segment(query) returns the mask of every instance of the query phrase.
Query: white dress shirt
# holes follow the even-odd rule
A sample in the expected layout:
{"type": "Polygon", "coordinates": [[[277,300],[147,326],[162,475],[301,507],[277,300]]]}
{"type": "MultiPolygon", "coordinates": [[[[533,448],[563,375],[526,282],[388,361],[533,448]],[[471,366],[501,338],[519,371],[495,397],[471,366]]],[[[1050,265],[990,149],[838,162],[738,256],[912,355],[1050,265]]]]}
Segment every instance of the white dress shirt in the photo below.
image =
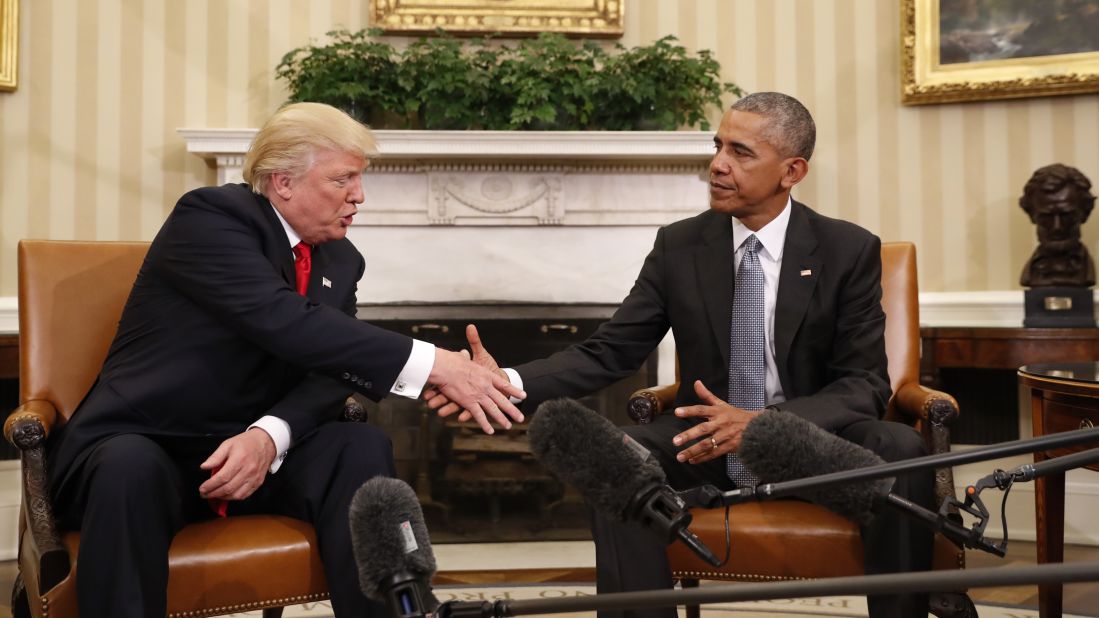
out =
{"type": "MultiPolygon", "coordinates": [[[[414,399],[418,398],[426,384],[434,362],[435,345],[414,339],[412,349],[408,359],[390,390],[392,394],[414,399]]],[[[247,428],[259,427],[268,433],[275,445],[277,455],[269,469],[272,474],[278,471],[289,450],[292,440],[289,424],[281,418],[271,415],[264,415],[247,428]]],[[[290,226],[278,210],[272,204],[272,209],[286,232],[291,250],[301,241],[300,237],[290,226]]]]}

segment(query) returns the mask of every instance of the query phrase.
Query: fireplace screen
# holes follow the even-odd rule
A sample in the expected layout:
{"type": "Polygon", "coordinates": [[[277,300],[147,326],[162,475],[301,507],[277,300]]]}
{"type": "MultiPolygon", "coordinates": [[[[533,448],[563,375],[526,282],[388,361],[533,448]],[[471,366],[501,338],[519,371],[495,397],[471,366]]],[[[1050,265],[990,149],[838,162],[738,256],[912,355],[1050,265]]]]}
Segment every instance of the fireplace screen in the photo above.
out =
{"type": "MultiPolygon", "coordinates": [[[[579,495],[553,478],[530,453],[526,422],[492,436],[484,435],[475,424],[439,418],[419,401],[390,396],[378,403],[366,402],[370,422],[383,428],[392,439],[399,477],[413,485],[421,501],[433,542],[464,542],[589,539],[587,512],[579,495]]],[[[467,347],[464,336],[465,325],[472,321],[477,325],[484,345],[503,367],[547,356],[589,336],[614,310],[609,306],[465,306],[428,307],[387,305],[360,309],[360,317],[384,328],[403,333],[453,350],[467,347]]],[[[630,424],[625,412],[627,399],[634,390],[656,383],[656,357],[655,352],[638,373],[580,400],[583,404],[606,415],[615,425],[630,424]]]]}

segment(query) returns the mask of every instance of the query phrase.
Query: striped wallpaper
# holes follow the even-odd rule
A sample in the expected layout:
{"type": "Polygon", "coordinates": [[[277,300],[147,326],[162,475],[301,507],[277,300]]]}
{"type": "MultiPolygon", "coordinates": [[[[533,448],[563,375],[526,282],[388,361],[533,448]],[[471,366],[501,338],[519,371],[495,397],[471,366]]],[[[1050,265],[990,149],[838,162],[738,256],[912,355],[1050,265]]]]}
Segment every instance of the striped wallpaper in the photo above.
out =
{"type": "MultiPolygon", "coordinates": [[[[689,48],[713,48],[727,77],[750,91],[782,90],[804,101],[818,120],[818,146],[809,177],[796,196],[824,213],[854,220],[889,240],[912,240],[919,246],[922,291],[1016,290],[1019,271],[1036,244],[1034,229],[1015,202],[1032,170],[1053,162],[1071,163],[1099,184],[1099,94],[984,103],[902,107],[899,101],[900,0],[627,0],[625,45],[636,45],[673,33],[689,48]]],[[[368,0],[21,0],[19,89],[0,97],[0,297],[16,295],[16,244],[19,238],[150,239],[173,202],[188,188],[213,182],[213,172],[199,158],[186,154],[178,127],[255,127],[286,98],[284,88],[273,79],[273,68],[285,52],[335,27],[365,27],[368,0]]],[[[1084,227],[1091,253],[1099,255],[1099,221],[1084,227]]]]}

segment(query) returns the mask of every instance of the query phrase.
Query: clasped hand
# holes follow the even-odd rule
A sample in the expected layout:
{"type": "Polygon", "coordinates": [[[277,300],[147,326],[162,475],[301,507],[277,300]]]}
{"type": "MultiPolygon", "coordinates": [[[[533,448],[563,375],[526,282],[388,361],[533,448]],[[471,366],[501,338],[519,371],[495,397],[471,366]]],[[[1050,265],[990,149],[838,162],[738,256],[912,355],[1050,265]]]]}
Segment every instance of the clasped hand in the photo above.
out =
{"type": "Polygon", "coordinates": [[[472,359],[467,351],[455,352],[436,348],[435,364],[429,377],[430,387],[424,390],[423,397],[431,409],[436,410],[439,417],[446,417],[460,410],[459,421],[475,420],[486,434],[494,434],[490,418],[506,429],[511,429],[512,421],[523,422],[524,416],[508,398],[525,399],[525,393],[513,385],[481,343],[476,327],[471,324],[467,326],[466,333],[472,352],[472,359]]]}
{"type": "Polygon", "coordinates": [[[466,336],[472,352],[472,359],[465,350],[456,353],[437,349],[436,364],[439,365],[439,352],[458,357],[476,371],[469,372],[488,382],[469,394],[451,384],[441,383],[433,377],[429,380],[433,385],[423,391],[423,398],[430,409],[435,410],[440,417],[446,417],[460,411],[458,421],[475,420],[486,434],[493,434],[494,430],[488,419],[490,417],[507,430],[511,428],[511,421],[522,422],[525,417],[508,398],[524,399],[527,395],[521,390],[514,386],[482,344],[475,326],[471,324],[466,327],[466,336]]]}
{"type": "Polygon", "coordinates": [[[677,461],[694,464],[703,463],[737,450],[740,446],[741,434],[755,414],[732,405],[715,396],[697,379],[694,384],[695,392],[703,403],[698,405],[680,407],[675,409],[675,416],[682,418],[702,418],[706,420],[675,436],[673,442],[676,446],[691,445],[677,453],[677,461]]]}

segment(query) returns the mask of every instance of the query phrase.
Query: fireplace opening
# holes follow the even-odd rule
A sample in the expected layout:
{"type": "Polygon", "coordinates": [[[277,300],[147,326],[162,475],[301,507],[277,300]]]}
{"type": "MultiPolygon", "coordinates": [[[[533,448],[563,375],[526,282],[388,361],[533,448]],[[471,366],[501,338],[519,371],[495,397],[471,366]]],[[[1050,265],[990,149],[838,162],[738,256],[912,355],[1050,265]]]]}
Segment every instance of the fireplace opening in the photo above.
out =
{"type": "MultiPolygon", "coordinates": [[[[544,470],[530,452],[527,430],[529,421],[488,437],[473,423],[439,418],[419,401],[390,396],[378,403],[365,402],[370,422],[384,429],[392,440],[399,477],[417,490],[433,542],[479,542],[590,539],[587,511],[580,496],[544,470]]],[[[466,348],[465,325],[475,322],[486,348],[504,368],[543,357],[589,337],[614,311],[614,305],[573,305],[479,304],[441,305],[386,304],[360,307],[359,317],[373,324],[451,349],[466,348]]],[[[655,351],[638,373],[579,400],[582,404],[605,415],[614,425],[630,425],[625,402],[634,390],[657,383],[657,361],[655,351]]]]}

